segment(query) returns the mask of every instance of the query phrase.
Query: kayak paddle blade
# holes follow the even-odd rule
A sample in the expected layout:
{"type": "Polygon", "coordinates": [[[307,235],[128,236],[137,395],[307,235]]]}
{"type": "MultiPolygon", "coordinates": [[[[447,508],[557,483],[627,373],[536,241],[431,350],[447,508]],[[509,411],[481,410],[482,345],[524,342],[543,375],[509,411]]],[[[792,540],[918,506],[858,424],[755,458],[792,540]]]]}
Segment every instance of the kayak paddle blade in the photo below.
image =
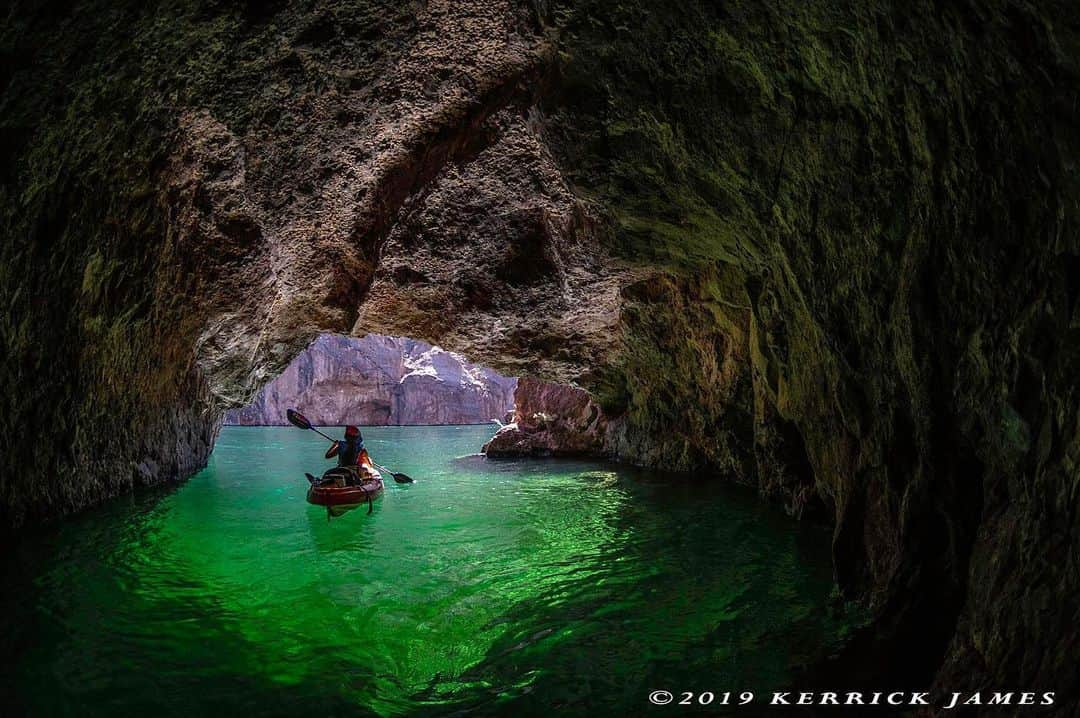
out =
{"type": "Polygon", "coordinates": [[[289,408],[286,413],[287,418],[290,423],[299,428],[307,430],[312,429],[312,425],[306,417],[294,409],[289,408]]]}
{"type": "Polygon", "coordinates": [[[414,479],[407,475],[402,473],[392,473],[395,482],[403,484],[415,483],[414,479]]]}

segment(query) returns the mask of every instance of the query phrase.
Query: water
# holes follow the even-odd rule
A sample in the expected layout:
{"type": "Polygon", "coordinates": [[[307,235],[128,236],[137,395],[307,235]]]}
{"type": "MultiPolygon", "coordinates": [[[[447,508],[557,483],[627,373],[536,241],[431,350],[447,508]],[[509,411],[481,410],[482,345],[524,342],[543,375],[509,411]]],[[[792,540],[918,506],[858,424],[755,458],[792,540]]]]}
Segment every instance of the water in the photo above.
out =
{"type": "Polygon", "coordinates": [[[516,715],[673,715],[679,707],[651,708],[645,697],[653,689],[712,691],[792,688],[792,669],[836,645],[844,629],[825,606],[831,588],[827,531],[790,520],[741,491],[592,462],[550,461],[491,462],[469,457],[490,433],[489,427],[389,427],[364,430],[374,459],[418,478],[416,485],[389,484],[369,517],[362,508],[328,522],[325,509],[306,504],[304,471],[320,470],[325,443],[313,433],[290,428],[225,427],[207,469],[175,489],[139,493],[23,538],[2,560],[2,704],[17,714],[102,716],[133,715],[516,715]]]}

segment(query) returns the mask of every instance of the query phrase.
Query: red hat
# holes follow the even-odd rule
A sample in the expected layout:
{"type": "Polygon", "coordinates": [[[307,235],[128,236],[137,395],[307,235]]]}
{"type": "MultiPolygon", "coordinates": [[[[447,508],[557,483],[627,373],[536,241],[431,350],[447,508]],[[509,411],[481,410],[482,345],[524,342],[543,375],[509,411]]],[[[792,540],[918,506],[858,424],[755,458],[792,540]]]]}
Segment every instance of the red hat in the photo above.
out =
{"type": "Polygon", "coordinates": [[[353,425],[347,425],[345,431],[345,438],[353,438],[359,436],[360,434],[358,427],[353,425]]]}

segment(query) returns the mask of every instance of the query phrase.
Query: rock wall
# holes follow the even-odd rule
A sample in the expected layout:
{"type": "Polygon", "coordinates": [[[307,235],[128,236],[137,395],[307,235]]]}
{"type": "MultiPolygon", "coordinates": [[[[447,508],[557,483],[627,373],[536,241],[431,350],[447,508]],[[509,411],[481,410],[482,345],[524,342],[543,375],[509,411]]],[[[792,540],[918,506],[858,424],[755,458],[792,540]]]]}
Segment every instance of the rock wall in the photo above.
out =
{"type": "Polygon", "coordinates": [[[1080,550],[1071,519],[1078,507],[1078,284],[1078,140],[1077,6],[1064,3],[835,3],[683,4],[667,13],[648,12],[645,3],[575,3],[559,25],[565,55],[558,92],[540,102],[552,124],[575,131],[551,136],[553,151],[582,195],[601,198],[611,215],[615,255],[650,260],[656,271],[623,287],[623,344],[611,382],[595,387],[606,411],[625,420],[617,452],[715,471],[757,487],[795,512],[820,511],[835,519],[834,556],[838,583],[844,595],[868,597],[875,620],[849,647],[839,680],[923,686],[937,673],[937,686],[1028,684],[1067,695],[1067,714],[1080,687],[1064,659],[1080,642],[1075,624],[1080,570],[1040,555],[1080,550]]]}
{"type": "Polygon", "coordinates": [[[558,0],[554,2],[321,0],[305,4],[78,0],[65,4],[21,0],[0,20],[0,227],[0,332],[5,356],[0,381],[9,408],[0,419],[0,516],[7,527],[70,512],[136,485],[185,476],[205,460],[224,410],[245,404],[320,332],[415,336],[509,373],[579,383],[617,424],[608,434],[618,455],[696,470],[752,485],[797,513],[818,510],[835,520],[834,555],[838,586],[867,604],[874,620],[850,645],[847,679],[960,688],[1015,686],[1058,691],[1075,711],[1078,598],[1080,408],[1080,231],[1078,7],[1064,0],[685,2],[558,0]],[[40,437],[61,437],[58,450],[40,452],[40,437]]]}
{"type": "Polygon", "coordinates": [[[225,423],[247,425],[284,425],[286,408],[297,408],[316,425],[340,426],[346,424],[368,425],[483,424],[502,419],[513,406],[517,380],[465,362],[460,356],[412,339],[371,335],[359,339],[334,335],[322,335],[295,358],[283,372],[264,387],[248,406],[226,412],[225,423]]]}

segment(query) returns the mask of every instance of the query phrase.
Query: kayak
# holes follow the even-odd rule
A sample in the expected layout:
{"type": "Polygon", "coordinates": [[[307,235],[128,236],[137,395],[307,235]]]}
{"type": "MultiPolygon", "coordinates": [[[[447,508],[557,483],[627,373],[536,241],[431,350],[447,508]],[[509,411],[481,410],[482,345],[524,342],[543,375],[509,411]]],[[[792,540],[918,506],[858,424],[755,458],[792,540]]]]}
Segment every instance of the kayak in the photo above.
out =
{"type": "Polygon", "coordinates": [[[381,474],[371,465],[363,465],[354,470],[347,467],[338,467],[328,470],[321,479],[312,482],[307,494],[307,501],[311,504],[328,507],[353,507],[369,502],[383,491],[384,485],[381,474]]]}

